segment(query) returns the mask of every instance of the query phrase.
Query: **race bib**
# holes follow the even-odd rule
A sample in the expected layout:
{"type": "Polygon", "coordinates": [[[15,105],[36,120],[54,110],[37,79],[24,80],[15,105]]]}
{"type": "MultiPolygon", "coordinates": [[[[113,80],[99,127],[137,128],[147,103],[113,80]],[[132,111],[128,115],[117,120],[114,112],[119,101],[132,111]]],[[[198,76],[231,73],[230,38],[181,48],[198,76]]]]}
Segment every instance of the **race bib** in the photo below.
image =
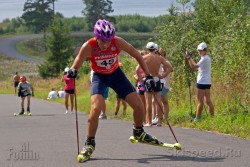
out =
{"type": "Polygon", "coordinates": [[[110,69],[112,65],[116,62],[116,57],[114,58],[103,60],[96,60],[96,62],[97,66],[108,69],[110,69]]]}

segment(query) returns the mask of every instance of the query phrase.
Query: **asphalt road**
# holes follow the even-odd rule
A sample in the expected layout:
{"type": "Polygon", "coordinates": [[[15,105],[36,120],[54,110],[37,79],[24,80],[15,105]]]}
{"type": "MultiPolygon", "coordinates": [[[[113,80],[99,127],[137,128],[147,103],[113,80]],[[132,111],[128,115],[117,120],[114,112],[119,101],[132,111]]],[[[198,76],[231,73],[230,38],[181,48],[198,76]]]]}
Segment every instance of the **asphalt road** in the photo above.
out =
{"type": "Polygon", "coordinates": [[[0,38],[0,52],[4,53],[5,55],[10,57],[13,58],[17,59],[26,60],[32,62],[39,62],[41,61],[37,59],[33,59],[28,57],[24,55],[23,55],[16,50],[16,44],[20,41],[29,39],[33,38],[42,37],[42,35],[40,34],[31,34],[29,35],[23,35],[7,37],[0,38]]]}
{"type": "MultiPolygon", "coordinates": [[[[32,62],[41,62],[41,60],[31,58],[24,55],[23,55],[17,51],[16,47],[17,43],[21,41],[30,39],[35,38],[42,38],[43,36],[43,34],[29,34],[25,35],[18,35],[6,37],[0,37],[0,52],[4,53],[7,56],[12,58],[24,60],[32,62]]],[[[84,32],[72,32],[71,34],[74,36],[79,36],[83,35],[83,33],[84,32]]],[[[89,35],[93,33],[89,32],[85,32],[84,34],[86,35],[89,35]]]]}
{"type": "MultiPolygon", "coordinates": [[[[245,140],[227,135],[217,134],[211,132],[173,127],[173,129],[179,141],[183,146],[182,152],[148,145],[130,143],[128,139],[132,133],[132,122],[126,122],[115,120],[100,120],[99,127],[96,138],[96,149],[91,160],[81,164],[77,163],[77,151],[76,136],[75,115],[64,115],[64,106],[60,104],[33,98],[31,102],[31,110],[34,116],[24,116],[14,117],[12,113],[20,111],[20,98],[13,95],[0,95],[0,104],[1,108],[0,115],[0,167],[71,167],[75,166],[94,167],[100,166],[105,167],[133,167],[137,166],[148,167],[161,167],[165,166],[186,167],[233,167],[237,166],[242,167],[249,167],[250,141],[245,140]]],[[[146,127],[146,131],[156,136],[161,140],[174,144],[174,139],[168,127],[146,127]]],[[[82,148],[86,135],[86,131],[87,115],[79,112],[78,117],[79,127],[80,145],[82,148]]]]}

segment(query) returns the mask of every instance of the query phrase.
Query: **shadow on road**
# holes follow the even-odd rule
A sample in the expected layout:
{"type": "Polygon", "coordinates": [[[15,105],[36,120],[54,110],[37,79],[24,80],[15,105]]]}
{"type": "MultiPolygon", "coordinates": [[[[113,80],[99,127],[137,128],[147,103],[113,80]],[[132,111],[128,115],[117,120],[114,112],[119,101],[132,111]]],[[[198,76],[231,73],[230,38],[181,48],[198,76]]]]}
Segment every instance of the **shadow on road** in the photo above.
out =
{"type": "Polygon", "coordinates": [[[39,115],[35,114],[37,115],[32,115],[32,117],[41,116],[55,116],[55,114],[47,114],[39,115]]]}
{"type": "Polygon", "coordinates": [[[101,161],[106,160],[111,161],[109,160],[118,161],[134,161],[138,163],[145,164],[150,164],[151,162],[164,161],[185,161],[202,162],[224,162],[224,159],[226,158],[220,157],[204,157],[197,155],[194,154],[189,156],[178,155],[174,156],[170,155],[158,155],[142,154],[148,157],[137,159],[125,159],[117,158],[119,159],[113,158],[92,158],[88,161],[84,163],[86,163],[90,161],[97,161],[97,160],[101,161]]]}

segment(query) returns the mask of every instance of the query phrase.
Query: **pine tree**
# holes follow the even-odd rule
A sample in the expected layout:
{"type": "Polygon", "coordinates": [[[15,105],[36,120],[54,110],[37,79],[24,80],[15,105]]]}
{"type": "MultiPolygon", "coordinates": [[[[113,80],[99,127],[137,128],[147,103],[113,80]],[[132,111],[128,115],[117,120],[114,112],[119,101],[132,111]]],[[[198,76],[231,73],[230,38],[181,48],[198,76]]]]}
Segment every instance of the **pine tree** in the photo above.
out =
{"type": "Polygon", "coordinates": [[[49,55],[44,62],[44,63],[39,66],[39,73],[43,78],[59,76],[58,75],[66,66],[69,60],[73,55],[72,38],[70,34],[69,29],[68,27],[63,25],[56,19],[55,19],[52,26],[49,28],[52,34],[52,35],[48,37],[47,44],[49,51],[49,55]]]}
{"type": "Polygon", "coordinates": [[[109,0],[83,0],[83,2],[86,6],[84,10],[82,12],[86,17],[87,18],[88,28],[89,30],[93,30],[93,27],[98,19],[105,19],[109,21],[114,23],[115,22],[115,18],[107,15],[115,10],[112,9],[112,2],[109,0]]]}
{"type": "Polygon", "coordinates": [[[25,20],[26,25],[34,30],[35,33],[38,33],[42,31],[45,33],[47,29],[48,26],[52,23],[53,15],[53,9],[51,8],[52,0],[27,0],[24,5],[23,12],[24,10],[24,12],[21,17],[21,18],[25,20]]]}

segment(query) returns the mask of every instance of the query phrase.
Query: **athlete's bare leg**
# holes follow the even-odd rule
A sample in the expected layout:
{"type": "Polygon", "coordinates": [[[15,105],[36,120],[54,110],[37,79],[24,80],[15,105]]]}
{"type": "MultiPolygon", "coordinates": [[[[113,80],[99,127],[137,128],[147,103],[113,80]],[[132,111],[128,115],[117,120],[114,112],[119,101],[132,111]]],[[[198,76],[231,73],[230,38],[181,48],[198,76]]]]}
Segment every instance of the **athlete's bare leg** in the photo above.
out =
{"type": "Polygon", "coordinates": [[[133,111],[133,115],[134,119],[135,127],[142,127],[144,119],[144,112],[145,110],[142,102],[140,97],[139,96],[136,92],[131,92],[133,93],[128,94],[125,99],[126,102],[132,107],[133,111]]]}
{"type": "Polygon", "coordinates": [[[101,112],[101,111],[104,107],[105,103],[105,101],[102,95],[98,94],[96,94],[91,96],[91,110],[89,114],[88,121],[88,128],[87,132],[88,137],[95,137],[98,126],[99,120],[99,116],[101,112]]]}

